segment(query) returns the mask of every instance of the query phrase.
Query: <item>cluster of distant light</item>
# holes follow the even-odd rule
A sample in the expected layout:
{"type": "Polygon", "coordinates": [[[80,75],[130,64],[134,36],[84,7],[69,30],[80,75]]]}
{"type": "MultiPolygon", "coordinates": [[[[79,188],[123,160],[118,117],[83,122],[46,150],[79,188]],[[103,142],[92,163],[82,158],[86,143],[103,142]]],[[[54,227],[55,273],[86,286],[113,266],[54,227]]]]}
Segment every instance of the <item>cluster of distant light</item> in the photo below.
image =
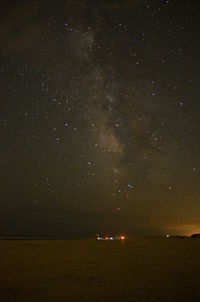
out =
{"type": "Polygon", "coordinates": [[[123,241],[127,238],[123,235],[124,236],[115,236],[117,237],[110,236],[102,237],[98,235],[97,236],[97,240],[104,241],[108,241],[119,240],[123,241]]]}

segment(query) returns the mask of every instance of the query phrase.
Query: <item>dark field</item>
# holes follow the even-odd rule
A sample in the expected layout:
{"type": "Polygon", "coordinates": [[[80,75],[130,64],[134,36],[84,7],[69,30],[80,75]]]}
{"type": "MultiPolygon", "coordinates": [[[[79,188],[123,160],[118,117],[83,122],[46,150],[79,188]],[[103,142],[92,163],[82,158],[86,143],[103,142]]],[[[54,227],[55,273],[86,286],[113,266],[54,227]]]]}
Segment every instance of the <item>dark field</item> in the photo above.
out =
{"type": "Polygon", "coordinates": [[[151,239],[142,239],[128,240],[122,244],[121,242],[98,242],[94,240],[23,240],[0,240],[0,302],[22,301],[71,301],[108,301],[112,302],[125,301],[149,302],[154,301],[179,301],[196,302],[200,301],[200,239],[151,239]]]}

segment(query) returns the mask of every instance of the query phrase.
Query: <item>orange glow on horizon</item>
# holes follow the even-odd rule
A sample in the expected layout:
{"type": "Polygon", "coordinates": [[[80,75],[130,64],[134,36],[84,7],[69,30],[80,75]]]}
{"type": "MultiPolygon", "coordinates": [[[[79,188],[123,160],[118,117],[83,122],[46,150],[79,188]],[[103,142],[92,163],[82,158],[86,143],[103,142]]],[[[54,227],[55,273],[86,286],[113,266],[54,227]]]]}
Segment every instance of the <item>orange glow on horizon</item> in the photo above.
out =
{"type": "Polygon", "coordinates": [[[171,225],[167,227],[167,230],[170,231],[171,235],[172,234],[187,236],[191,236],[193,234],[200,234],[200,225],[190,224],[186,224],[184,225],[171,225]]]}

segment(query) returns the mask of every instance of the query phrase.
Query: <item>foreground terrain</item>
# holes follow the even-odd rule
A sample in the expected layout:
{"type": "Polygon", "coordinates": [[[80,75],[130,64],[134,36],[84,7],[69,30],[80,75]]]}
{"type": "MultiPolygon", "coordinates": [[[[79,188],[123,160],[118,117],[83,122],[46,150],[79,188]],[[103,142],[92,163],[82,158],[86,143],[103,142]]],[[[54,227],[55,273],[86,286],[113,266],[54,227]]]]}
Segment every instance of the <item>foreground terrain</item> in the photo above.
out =
{"type": "Polygon", "coordinates": [[[58,302],[67,301],[73,302],[78,301],[107,301],[112,302],[126,301],[149,302],[166,301],[195,302],[200,301],[200,240],[196,239],[147,238],[126,240],[123,244],[119,241],[110,242],[100,242],[93,240],[0,240],[0,302],[54,301],[58,302]]]}

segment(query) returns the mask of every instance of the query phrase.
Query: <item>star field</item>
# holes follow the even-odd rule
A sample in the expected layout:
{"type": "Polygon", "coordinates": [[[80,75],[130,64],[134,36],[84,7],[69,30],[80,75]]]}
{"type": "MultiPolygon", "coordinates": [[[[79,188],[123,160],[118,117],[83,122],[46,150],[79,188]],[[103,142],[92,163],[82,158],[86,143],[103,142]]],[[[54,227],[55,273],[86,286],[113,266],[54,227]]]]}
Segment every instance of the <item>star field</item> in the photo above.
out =
{"type": "Polygon", "coordinates": [[[105,232],[126,232],[130,234],[155,234],[176,233],[185,234],[200,231],[199,215],[200,209],[199,189],[200,171],[200,145],[199,120],[200,108],[199,95],[200,41],[198,29],[200,25],[200,11],[195,1],[143,1],[139,0],[97,1],[84,0],[76,1],[40,1],[32,0],[28,2],[22,1],[3,1],[1,16],[0,45],[1,108],[0,117],[1,126],[0,175],[1,182],[0,209],[0,235],[48,235],[87,236],[105,232]]]}

